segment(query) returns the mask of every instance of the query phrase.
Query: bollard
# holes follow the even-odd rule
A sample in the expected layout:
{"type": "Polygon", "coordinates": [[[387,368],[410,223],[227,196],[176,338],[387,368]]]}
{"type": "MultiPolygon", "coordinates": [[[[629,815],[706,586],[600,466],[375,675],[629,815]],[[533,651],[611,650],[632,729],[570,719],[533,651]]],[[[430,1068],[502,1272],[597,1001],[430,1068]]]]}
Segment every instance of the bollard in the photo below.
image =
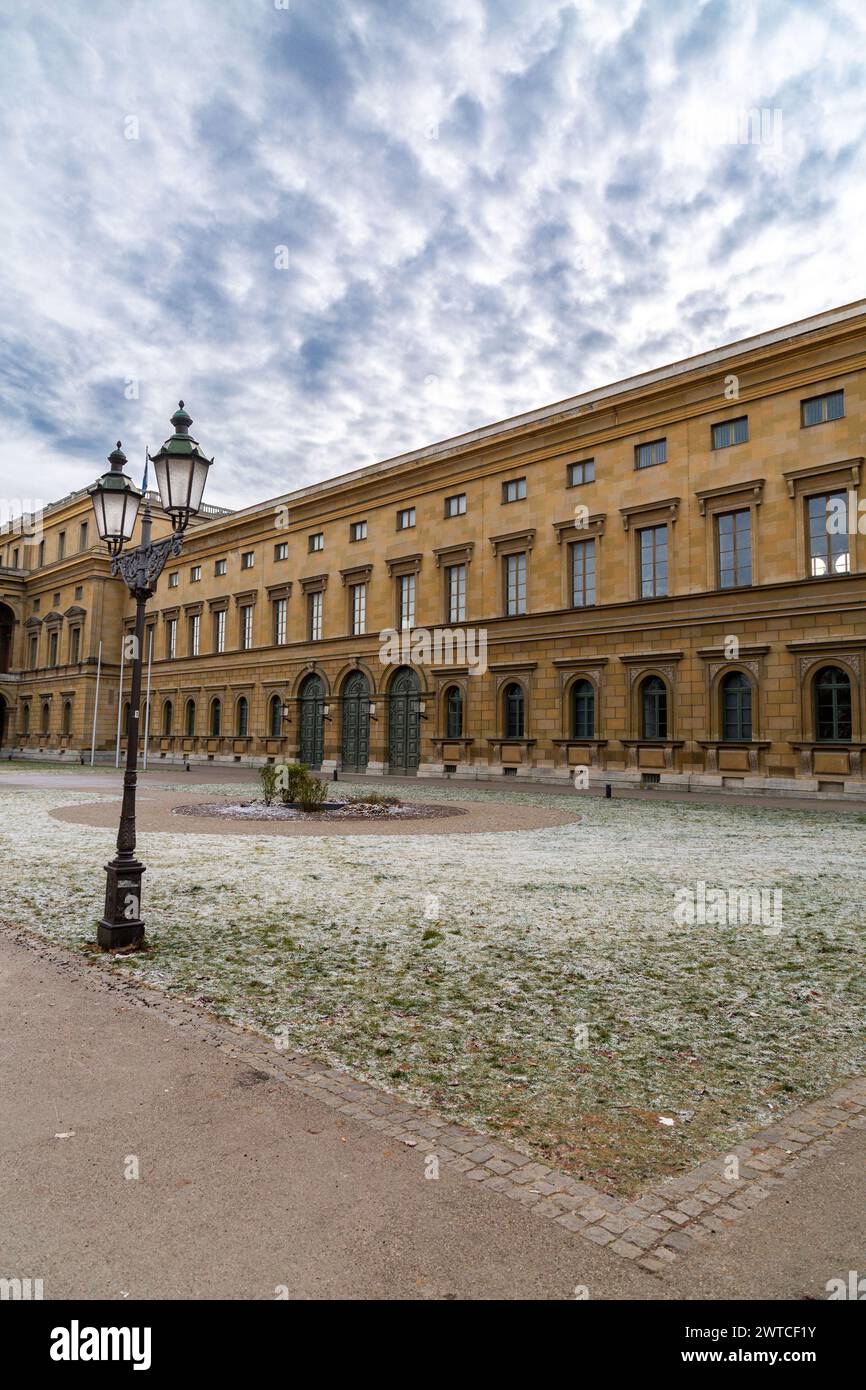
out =
{"type": "Polygon", "coordinates": [[[338,771],[336,766],[333,771],[333,776],[332,780],[337,783],[338,779],[338,771]]]}
{"type": "Polygon", "coordinates": [[[605,784],[605,798],[609,800],[612,796],[612,788],[611,784],[605,784]]]}

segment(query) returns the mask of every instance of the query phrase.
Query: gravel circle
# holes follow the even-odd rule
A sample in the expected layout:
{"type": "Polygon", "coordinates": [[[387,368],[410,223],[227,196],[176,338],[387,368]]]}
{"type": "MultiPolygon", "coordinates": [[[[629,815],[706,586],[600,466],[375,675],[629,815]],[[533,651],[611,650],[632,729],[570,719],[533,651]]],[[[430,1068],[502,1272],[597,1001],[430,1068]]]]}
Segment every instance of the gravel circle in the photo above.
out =
{"type": "Polygon", "coordinates": [[[327,803],[316,811],[306,811],[294,805],[273,804],[267,807],[262,801],[240,802],[226,804],[204,803],[177,806],[172,809],[172,815],[178,815],[244,821],[270,822],[305,821],[330,822],[352,820],[409,820],[463,816],[467,812],[458,806],[433,805],[420,803],[401,803],[397,805],[354,805],[350,803],[327,803]]]}

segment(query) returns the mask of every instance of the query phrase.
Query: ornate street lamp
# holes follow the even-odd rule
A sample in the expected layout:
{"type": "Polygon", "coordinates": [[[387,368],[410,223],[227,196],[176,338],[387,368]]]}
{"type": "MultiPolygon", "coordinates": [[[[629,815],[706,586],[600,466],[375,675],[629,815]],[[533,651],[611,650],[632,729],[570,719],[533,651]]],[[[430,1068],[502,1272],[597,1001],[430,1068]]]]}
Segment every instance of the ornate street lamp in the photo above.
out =
{"type": "Polygon", "coordinates": [[[117,448],[108,458],[112,468],[89,489],[100,539],[106,543],[112,557],[111,572],[122,577],[136,602],[135,633],[124,638],[126,656],[132,663],[132,679],[122,806],[115,858],[106,867],[107,879],[104,915],[97,928],[97,943],[105,949],[139,946],[145,934],[140,912],[142,876],[146,868],[135,856],[136,837],[135,814],[143,649],[146,601],[156,592],[157,582],[168,558],[181,554],[183,533],[192,517],[199,511],[206,478],[213,460],[207,460],[188,431],[192,421],[181,402],[171,421],[175,431],[153,458],[162,505],[174,524],[173,535],[151,542],[152,519],[148,499],[144,497],[140,545],[123,556],[122,549],[132,536],[142,496],[122,470],[127,460],[118,441],[117,448]]]}

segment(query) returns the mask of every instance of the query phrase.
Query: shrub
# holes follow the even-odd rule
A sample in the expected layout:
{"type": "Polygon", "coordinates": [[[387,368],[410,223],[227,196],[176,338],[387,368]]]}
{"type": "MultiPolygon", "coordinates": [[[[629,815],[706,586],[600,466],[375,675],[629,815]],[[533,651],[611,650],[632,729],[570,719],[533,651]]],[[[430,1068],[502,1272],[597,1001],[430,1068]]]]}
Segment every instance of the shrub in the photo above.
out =
{"type": "Polygon", "coordinates": [[[318,809],[326,799],[327,786],[322,780],[308,775],[305,771],[297,786],[296,797],[303,811],[312,811],[318,809]]]}
{"type": "Polygon", "coordinates": [[[387,806],[400,805],[399,797],[378,792],[377,790],[352,796],[349,800],[351,805],[387,806]]]}
{"type": "Polygon", "coordinates": [[[308,769],[307,765],[299,763],[295,764],[286,763],[280,765],[277,769],[277,784],[282,802],[287,805],[294,803],[298,798],[298,790],[303,780],[307,777],[308,769]]]}
{"type": "Polygon", "coordinates": [[[266,807],[272,804],[277,787],[278,775],[276,766],[272,764],[265,764],[259,770],[259,778],[266,807]]]}

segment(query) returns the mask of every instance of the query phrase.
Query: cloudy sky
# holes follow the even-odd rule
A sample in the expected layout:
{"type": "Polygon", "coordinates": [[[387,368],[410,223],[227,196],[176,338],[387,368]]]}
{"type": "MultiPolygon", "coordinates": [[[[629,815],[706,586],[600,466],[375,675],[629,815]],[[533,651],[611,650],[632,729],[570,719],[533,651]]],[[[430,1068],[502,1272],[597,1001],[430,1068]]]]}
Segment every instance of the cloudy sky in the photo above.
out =
{"type": "Polygon", "coordinates": [[[145,445],[158,446],[179,395],[188,403],[200,441],[216,458],[207,500],[234,506],[250,503],[862,296],[866,217],[863,0],[434,0],[5,0],[0,10],[2,161],[0,497],[56,497],[92,481],[118,436],[139,473],[145,445]],[[760,143],[748,143],[738,112],[765,111],[760,143]]]}

